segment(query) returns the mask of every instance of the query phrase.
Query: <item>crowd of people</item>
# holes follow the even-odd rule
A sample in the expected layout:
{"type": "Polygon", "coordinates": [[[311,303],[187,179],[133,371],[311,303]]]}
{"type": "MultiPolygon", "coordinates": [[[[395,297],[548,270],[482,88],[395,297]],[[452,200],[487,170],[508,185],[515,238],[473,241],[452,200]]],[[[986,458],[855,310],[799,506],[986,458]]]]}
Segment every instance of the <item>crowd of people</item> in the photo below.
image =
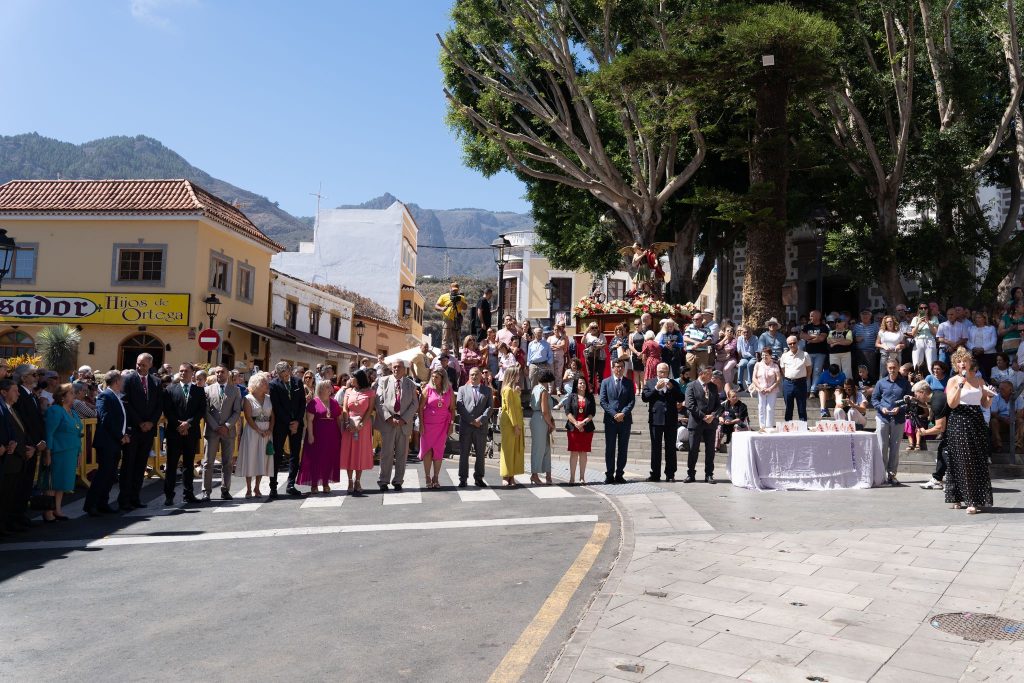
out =
{"type": "Polygon", "coordinates": [[[889,485],[896,485],[903,438],[913,451],[937,440],[936,471],[923,488],[945,488],[947,501],[972,513],[993,505],[987,463],[1012,433],[1024,447],[1024,357],[1024,290],[1015,288],[1007,305],[985,312],[950,306],[943,316],[934,302],[920,304],[914,316],[904,305],[887,314],[813,311],[784,332],[774,317],[760,331],[699,311],[681,329],[672,318],[655,322],[649,313],[616,328],[610,338],[592,322],[578,341],[560,323],[545,329],[504,316],[501,329],[492,326],[489,288],[472,309],[471,335],[461,336],[464,301],[454,283],[436,306],[446,317],[445,341],[437,354],[427,343],[405,360],[367,359],[340,376],[329,363],[305,370],[280,361],[271,372],[244,374],[221,367],[197,370],[191,363],[153,368],[153,357],[141,353],[133,370],[111,370],[98,379],[87,365],[70,377],[26,364],[12,370],[0,363],[0,533],[11,533],[29,526],[28,509],[38,503],[45,523],[64,521],[63,496],[75,488],[85,419],[95,418],[96,469],[84,505],[90,517],[114,513],[109,494],[118,482],[118,511],[147,507],[140,497],[156,438],[165,445],[164,503],[174,504],[180,465],[183,501],[193,503],[211,500],[218,455],[221,463],[220,498],[231,500],[231,476],[245,478],[245,498],[252,498],[277,497],[279,472],[286,475],[285,495],[301,497],[300,484],[316,495],[345,480],[349,494],[363,496],[363,474],[379,461],[378,490],[403,491],[408,453],[419,453],[426,488],[440,488],[441,461],[458,425],[459,487],[468,487],[470,454],[475,455],[473,485],[486,487],[484,461],[495,432],[500,433],[500,475],[506,487],[518,486],[517,476],[525,473],[525,435],[530,430],[531,483],[550,485],[556,412],[564,412],[571,485],[585,483],[599,404],[604,417],[605,482],[622,484],[636,399],[648,404],[652,481],[675,481],[678,449],[687,451],[686,483],[696,481],[700,449],[704,449],[703,481],[714,483],[714,454],[728,444],[735,431],[753,428],[742,394],[756,397],[759,429],[775,429],[775,403],[782,394],[786,420],[807,420],[807,397],[818,397],[821,419],[847,420],[864,429],[872,407],[889,485]]]}

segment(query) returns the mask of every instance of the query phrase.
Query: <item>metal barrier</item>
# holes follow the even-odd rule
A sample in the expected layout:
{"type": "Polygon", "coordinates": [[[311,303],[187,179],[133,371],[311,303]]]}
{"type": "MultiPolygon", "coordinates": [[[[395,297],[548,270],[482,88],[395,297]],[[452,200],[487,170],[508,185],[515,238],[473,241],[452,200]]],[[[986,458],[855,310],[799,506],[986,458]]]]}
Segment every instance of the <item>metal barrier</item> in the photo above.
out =
{"type": "MultiPolygon", "coordinates": [[[[97,418],[83,418],[82,422],[84,427],[77,475],[80,483],[87,488],[91,485],[92,480],[98,467],[98,460],[94,445],[94,438],[98,423],[97,418]]],[[[160,425],[164,427],[165,423],[162,419],[156,430],[149,460],[151,464],[151,470],[147,473],[146,478],[163,478],[162,466],[166,464],[166,456],[160,436],[160,425]]]]}

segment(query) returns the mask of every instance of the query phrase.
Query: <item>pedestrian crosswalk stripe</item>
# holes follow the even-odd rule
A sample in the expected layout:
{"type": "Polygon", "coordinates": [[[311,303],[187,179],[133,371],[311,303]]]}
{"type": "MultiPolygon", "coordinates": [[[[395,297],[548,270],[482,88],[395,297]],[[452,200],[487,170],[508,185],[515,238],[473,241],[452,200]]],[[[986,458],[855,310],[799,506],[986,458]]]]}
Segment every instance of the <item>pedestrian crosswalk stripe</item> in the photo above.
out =
{"type": "Polygon", "coordinates": [[[407,468],[404,477],[403,488],[402,492],[390,493],[382,496],[382,501],[383,505],[392,505],[415,504],[422,503],[422,499],[418,471],[414,468],[407,468]]]}
{"type": "Polygon", "coordinates": [[[324,508],[341,507],[346,498],[338,492],[333,491],[327,495],[322,494],[312,495],[306,498],[301,505],[301,509],[318,508],[324,508]]]}
{"type": "Polygon", "coordinates": [[[548,499],[574,497],[573,494],[563,488],[552,485],[545,485],[537,486],[527,486],[527,490],[539,499],[548,499]]]}
{"type": "Polygon", "coordinates": [[[214,513],[233,512],[250,512],[259,509],[264,503],[248,503],[232,504],[228,504],[219,506],[214,509],[214,513]]]}
{"type": "MultiPolygon", "coordinates": [[[[492,489],[464,489],[458,488],[457,491],[460,498],[461,502],[488,502],[501,500],[492,489]]],[[[445,472],[450,481],[455,485],[459,484],[458,470],[445,468],[445,472]]]]}

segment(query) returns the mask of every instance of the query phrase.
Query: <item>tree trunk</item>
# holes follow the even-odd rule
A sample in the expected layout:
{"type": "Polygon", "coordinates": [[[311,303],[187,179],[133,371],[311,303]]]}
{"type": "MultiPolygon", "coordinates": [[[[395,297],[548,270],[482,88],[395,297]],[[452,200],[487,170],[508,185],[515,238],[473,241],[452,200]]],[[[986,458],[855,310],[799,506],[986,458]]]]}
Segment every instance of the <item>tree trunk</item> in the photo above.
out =
{"type": "Polygon", "coordinates": [[[774,317],[784,320],[782,293],[787,274],[786,259],[787,207],[786,195],[788,187],[789,159],[787,109],[790,87],[784,76],[769,71],[767,79],[755,89],[756,109],[750,163],[751,194],[761,192],[756,202],[758,209],[770,209],[770,218],[749,227],[746,238],[746,264],[742,297],[744,323],[758,328],[763,327],[767,319],[774,317]]]}
{"type": "Polygon", "coordinates": [[[902,282],[897,257],[898,218],[896,200],[884,197],[878,201],[879,224],[882,239],[877,252],[880,256],[877,268],[879,281],[878,285],[882,292],[887,308],[891,309],[900,304],[906,305],[908,301],[902,282]]]}
{"type": "Polygon", "coordinates": [[[697,211],[692,211],[684,223],[674,231],[674,245],[669,254],[669,261],[671,276],[671,282],[669,283],[667,300],[672,303],[677,304],[692,302],[703,287],[703,282],[695,289],[693,261],[695,252],[695,243],[702,223],[697,211]]]}

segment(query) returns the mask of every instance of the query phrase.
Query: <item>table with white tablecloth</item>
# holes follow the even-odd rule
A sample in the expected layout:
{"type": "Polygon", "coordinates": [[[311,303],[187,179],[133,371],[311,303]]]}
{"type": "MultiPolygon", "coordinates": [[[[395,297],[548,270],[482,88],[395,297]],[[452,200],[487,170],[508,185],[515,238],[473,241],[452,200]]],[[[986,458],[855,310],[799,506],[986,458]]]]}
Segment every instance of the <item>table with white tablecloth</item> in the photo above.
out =
{"type": "Polygon", "coordinates": [[[747,431],[734,433],[732,437],[730,463],[730,477],[734,486],[761,490],[772,489],[815,490],[869,488],[883,484],[886,478],[880,445],[874,432],[839,433],[796,432],[786,433],[766,433],[747,431]]]}

